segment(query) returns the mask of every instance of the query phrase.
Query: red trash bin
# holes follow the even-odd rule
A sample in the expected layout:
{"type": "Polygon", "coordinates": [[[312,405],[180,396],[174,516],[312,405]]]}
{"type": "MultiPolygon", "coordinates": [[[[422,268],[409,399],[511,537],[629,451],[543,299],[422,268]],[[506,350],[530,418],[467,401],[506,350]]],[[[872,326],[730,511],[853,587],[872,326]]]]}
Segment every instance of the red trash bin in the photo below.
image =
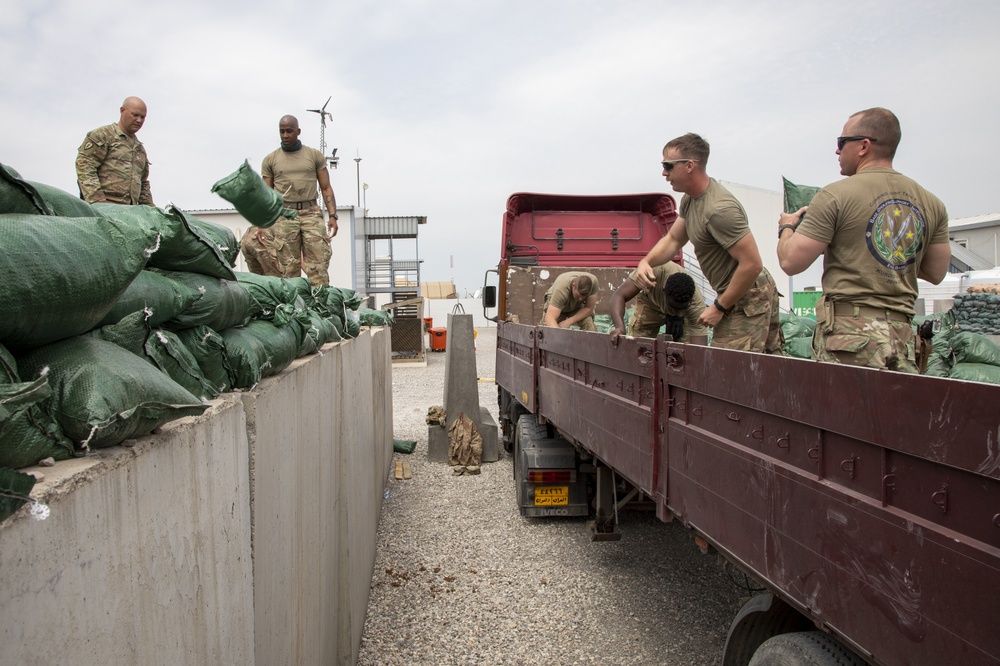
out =
{"type": "Polygon", "coordinates": [[[430,335],[431,351],[446,351],[447,329],[445,328],[430,328],[429,331],[430,335]]]}

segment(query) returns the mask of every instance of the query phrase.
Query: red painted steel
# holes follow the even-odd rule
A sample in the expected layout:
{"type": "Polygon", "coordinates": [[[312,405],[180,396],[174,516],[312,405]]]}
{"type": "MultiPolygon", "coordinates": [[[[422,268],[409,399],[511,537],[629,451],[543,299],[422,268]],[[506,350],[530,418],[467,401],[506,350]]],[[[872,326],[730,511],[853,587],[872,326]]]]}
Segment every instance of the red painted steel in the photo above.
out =
{"type": "MultiPolygon", "coordinates": [[[[1000,386],[931,378],[642,339],[622,339],[616,348],[601,334],[506,324],[499,331],[497,374],[499,386],[515,394],[501,369],[509,357],[500,351],[537,333],[535,412],[656,500],[660,519],[678,517],[701,534],[732,562],[765,583],[772,591],[877,664],[948,663],[1000,664],[1000,633],[995,628],[1000,580],[1000,386]]],[[[522,383],[529,371],[521,366],[516,372],[522,383]]],[[[529,363],[524,354],[514,365],[529,363]]]]}

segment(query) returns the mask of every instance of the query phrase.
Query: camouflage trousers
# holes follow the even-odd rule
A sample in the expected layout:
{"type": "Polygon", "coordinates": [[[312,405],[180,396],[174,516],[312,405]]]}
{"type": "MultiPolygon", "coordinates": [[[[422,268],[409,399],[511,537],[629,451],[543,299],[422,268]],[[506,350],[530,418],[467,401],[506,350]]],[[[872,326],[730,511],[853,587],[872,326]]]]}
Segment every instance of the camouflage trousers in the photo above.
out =
{"type": "Polygon", "coordinates": [[[733,311],[713,328],[711,346],[721,348],[781,355],[784,347],[784,337],[780,326],[779,311],[779,294],[774,281],[767,269],[763,269],[752,287],[737,303],[733,311]]]}
{"type": "Polygon", "coordinates": [[[293,219],[282,217],[270,228],[262,231],[252,226],[240,241],[249,271],[260,274],[291,278],[300,276],[304,271],[313,286],[329,284],[329,265],[332,254],[330,242],[322,212],[318,205],[312,208],[298,211],[297,217],[293,219]]]}
{"type": "Polygon", "coordinates": [[[878,311],[862,306],[855,308],[849,303],[834,303],[821,299],[816,308],[817,321],[812,343],[814,358],[821,361],[874,368],[883,368],[894,371],[917,374],[918,370],[916,359],[916,341],[910,318],[897,312],[878,311]]]}

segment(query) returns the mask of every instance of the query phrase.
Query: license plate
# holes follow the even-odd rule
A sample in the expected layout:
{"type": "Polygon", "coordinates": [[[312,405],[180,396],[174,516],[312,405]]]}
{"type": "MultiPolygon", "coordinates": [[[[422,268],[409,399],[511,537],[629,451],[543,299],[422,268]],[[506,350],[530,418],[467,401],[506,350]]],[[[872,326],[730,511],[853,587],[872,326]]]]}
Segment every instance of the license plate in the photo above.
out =
{"type": "Polygon", "coordinates": [[[539,486],[535,488],[534,501],[534,506],[563,506],[568,505],[568,486],[539,486]]]}

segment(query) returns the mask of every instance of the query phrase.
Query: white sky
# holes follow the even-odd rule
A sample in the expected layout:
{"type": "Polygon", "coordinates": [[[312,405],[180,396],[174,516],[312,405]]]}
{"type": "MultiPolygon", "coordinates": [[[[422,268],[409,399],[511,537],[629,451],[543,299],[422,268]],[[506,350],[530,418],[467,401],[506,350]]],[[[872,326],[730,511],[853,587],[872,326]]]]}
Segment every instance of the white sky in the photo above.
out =
{"type": "MultiPolygon", "coordinates": [[[[143,97],[150,111],[140,135],[152,161],[151,182],[155,202],[190,209],[229,207],[209,189],[248,158],[258,172],[261,159],[278,145],[277,120],[287,112],[299,116],[304,144],[319,147],[319,117],[305,111],[333,96],[326,143],[343,158],[331,177],[340,205],[357,203],[357,154],[371,215],[427,215],[420,239],[423,280],[455,279],[460,291],[475,289],[498,259],[501,217],[507,197],[516,190],[588,194],[669,191],[658,166],[663,143],[689,130],[702,134],[713,146],[708,171],[715,178],[778,191],[783,175],[800,184],[823,185],[839,178],[834,141],[851,112],[884,105],[899,115],[904,133],[895,166],[944,199],[952,218],[1000,211],[993,163],[1000,151],[996,117],[1000,102],[1000,2],[985,0],[780,1],[675,3],[662,0],[437,0],[218,2],[125,3],[116,0],[8,2],[0,14],[0,115],[5,123],[0,159],[27,178],[75,192],[74,158],[87,130],[116,121],[121,100],[129,94],[143,97]]],[[[775,237],[757,239],[763,252],[773,252],[775,237]]]]}

